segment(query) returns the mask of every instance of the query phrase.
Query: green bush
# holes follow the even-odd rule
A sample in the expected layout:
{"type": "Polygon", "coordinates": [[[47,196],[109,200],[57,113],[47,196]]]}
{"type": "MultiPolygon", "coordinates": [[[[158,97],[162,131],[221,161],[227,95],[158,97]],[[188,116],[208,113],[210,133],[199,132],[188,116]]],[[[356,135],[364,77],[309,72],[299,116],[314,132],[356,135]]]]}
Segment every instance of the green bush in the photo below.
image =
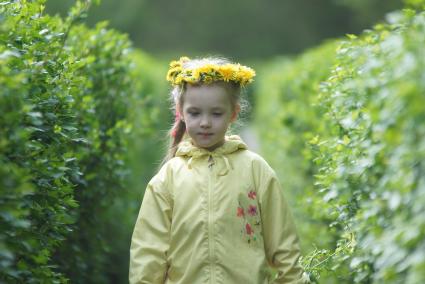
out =
{"type": "Polygon", "coordinates": [[[329,125],[333,138],[319,139],[315,145],[317,153],[316,160],[320,169],[317,181],[324,195],[323,200],[334,219],[335,224],[343,228],[344,235],[355,237],[356,247],[349,253],[333,255],[332,259],[335,269],[348,266],[356,283],[423,283],[425,279],[425,219],[421,216],[425,208],[425,139],[425,108],[422,100],[425,89],[425,50],[425,13],[416,13],[411,10],[391,13],[388,17],[389,23],[364,32],[360,37],[351,36],[352,39],[341,43],[338,54],[338,62],[329,79],[322,84],[321,103],[326,108],[329,125]]]}
{"type": "Polygon", "coordinates": [[[72,181],[81,178],[80,168],[71,149],[83,144],[85,140],[78,134],[73,111],[74,98],[83,78],[73,77],[73,71],[78,67],[66,61],[67,54],[62,52],[67,32],[72,23],[63,23],[61,19],[42,16],[41,2],[25,3],[4,2],[0,7],[1,16],[0,51],[2,87],[0,93],[2,114],[1,125],[1,164],[2,182],[0,226],[1,230],[0,244],[2,259],[0,263],[1,273],[0,279],[8,282],[35,283],[49,281],[64,281],[63,277],[49,260],[54,250],[65,238],[71,229],[71,225],[74,221],[70,213],[77,205],[73,195],[74,185],[72,181]]]}
{"type": "Polygon", "coordinates": [[[67,60],[72,61],[78,61],[79,68],[73,72],[73,76],[85,78],[85,84],[79,85],[79,92],[74,101],[75,113],[75,119],[81,134],[87,141],[87,146],[76,149],[76,159],[80,165],[80,170],[83,174],[82,179],[76,181],[75,196],[80,208],[71,213],[76,221],[75,228],[61,247],[56,256],[56,261],[71,279],[89,279],[95,282],[106,282],[108,275],[116,273],[115,269],[121,267],[114,265],[112,270],[107,268],[111,261],[109,256],[111,240],[111,235],[115,237],[116,227],[120,225],[115,218],[120,218],[119,211],[112,213],[111,208],[117,198],[126,199],[127,194],[125,183],[129,170],[125,165],[126,153],[128,146],[128,138],[133,126],[133,119],[131,110],[137,95],[137,90],[132,87],[134,78],[130,76],[131,57],[128,56],[130,44],[126,36],[105,28],[106,23],[101,23],[91,30],[82,25],[74,26],[69,33],[66,46],[67,60]]]}
{"type": "MultiPolygon", "coordinates": [[[[163,127],[166,121],[158,119],[163,114],[158,111],[160,103],[167,101],[154,93],[165,89],[164,73],[155,66],[155,61],[140,52],[132,50],[127,36],[111,30],[102,22],[92,29],[78,23],[88,11],[90,1],[84,2],[77,1],[66,19],[45,15],[43,11],[43,1],[0,2],[0,110],[2,114],[0,122],[0,231],[0,280],[9,283],[63,283],[73,281],[96,283],[123,282],[127,280],[130,237],[141,199],[142,190],[135,191],[135,186],[146,183],[146,179],[134,181],[133,175],[147,177],[154,171],[146,166],[153,162],[133,153],[139,153],[149,145],[157,145],[159,134],[155,136],[152,129],[163,127]],[[162,81],[157,80],[160,71],[162,81]]],[[[155,147],[148,154],[157,159],[162,149],[155,147]]]]}
{"type": "Polygon", "coordinates": [[[266,155],[281,175],[283,184],[294,203],[304,246],[308,243],[318,243],[318,248],[307,248],[308,253],[303,259],[303,265],[313,278],[329,283],[423,283],[425,279],[425,220],[422,216],[425,208],[425,175],[423,162],[425,157],[425,108],[422,102],[425,91],[425,52],[423,48],[425,41],[425,13],[406,10],[388,14],[388,23],[376,25],[373,30],[366,30],[361,36],[349,35],[348,40],[338,41],[337,52],[332,51],[335,45],[331,43],[304,54],[295,60],[283,59],[266,66],[263,77],[259,79],[256,120],[261,125],[268,125],[267,129],[258,128],[267,146],[266,155]]]}

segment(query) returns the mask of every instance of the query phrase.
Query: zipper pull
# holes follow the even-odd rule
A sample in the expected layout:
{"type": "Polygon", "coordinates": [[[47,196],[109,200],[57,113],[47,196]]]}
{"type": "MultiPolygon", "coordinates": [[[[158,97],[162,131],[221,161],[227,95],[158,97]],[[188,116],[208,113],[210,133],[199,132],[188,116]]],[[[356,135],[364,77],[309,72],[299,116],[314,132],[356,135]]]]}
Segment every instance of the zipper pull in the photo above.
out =
{"type": "Polygon", "coordinates": [[[211,170],[212,167],[215,163],[213,159],[212,155],[210,155],[208,161],[209,165],[208,163],[208,166],[211,170]]]}

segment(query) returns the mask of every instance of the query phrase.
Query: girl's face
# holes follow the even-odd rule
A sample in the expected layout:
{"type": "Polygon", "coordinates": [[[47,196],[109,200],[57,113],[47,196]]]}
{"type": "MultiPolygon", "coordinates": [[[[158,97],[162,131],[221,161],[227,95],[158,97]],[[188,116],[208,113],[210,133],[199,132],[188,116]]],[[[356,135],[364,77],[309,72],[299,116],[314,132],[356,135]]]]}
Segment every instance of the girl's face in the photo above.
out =
{"type": "Polygon", "coordinates": [[[220,146],[224,143],[224,137],[231,122],[235,120],[237,115],[237,111],[233,109],[231,105],[230,96],[224,87],[215,84],[195,86],[188,84],[183,99],[183,105],[181,109],[182,117],[186,124],[187,133],[192,139],[194,144],[199,147],[204,148],[211,151],[220,146]]]}

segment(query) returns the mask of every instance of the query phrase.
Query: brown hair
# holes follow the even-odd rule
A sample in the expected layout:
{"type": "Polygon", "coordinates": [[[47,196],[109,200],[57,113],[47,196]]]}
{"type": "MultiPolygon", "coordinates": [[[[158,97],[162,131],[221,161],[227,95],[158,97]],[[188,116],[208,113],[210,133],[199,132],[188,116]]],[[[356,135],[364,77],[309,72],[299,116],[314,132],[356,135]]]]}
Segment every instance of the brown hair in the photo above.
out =
{"type": "MultiPolygon", "coordinates": [[[[186,131],[186,124],[180,119],[180,115],[184,102],[184,95],[188,87],[198,87],[205,83],[197,83],[193,84],[184,82],[182,84],[174,87],[173,88],[170,93],[170,97],[172,104],[172,109],[176,115],[174,123],[168,133],[171,138],[169,142],[168,151],[160,166],[161,167],[169,160],[175,156],[179,144],[182,140],[186,131]]],[[[242,108],[247,104],[244,100],[241,104],[242,89],[240,85],[232,81],[227,82],[221,81],[217,81],[209,84],[210,85],[218,85],[224,88],[230,96],[230,99],[232,110],[235,110],[238,105],[242,108]]],[[[185,67],[201,66],[205,64],[213,63],[218,65],[230,63],[227,59],[219,58],[204,58],[202,59],[195,59],[185,62],[185,67]]]]}

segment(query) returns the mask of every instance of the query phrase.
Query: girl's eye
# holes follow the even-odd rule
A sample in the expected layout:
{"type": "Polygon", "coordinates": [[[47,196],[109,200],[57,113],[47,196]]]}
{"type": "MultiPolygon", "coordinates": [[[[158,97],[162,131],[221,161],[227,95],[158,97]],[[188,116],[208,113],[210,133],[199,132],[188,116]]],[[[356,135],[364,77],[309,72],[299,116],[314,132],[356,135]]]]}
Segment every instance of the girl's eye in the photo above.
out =
{"type": "Polygon", "coordinates": [[[214,116],[221,116],[223,114],[221,113],[213,113],[214,116]]]}
{"type": "Polygon", "coordinates": [[[198,112],[189,112],[189,113],[191,116],[195,116],[199,114],[198,112]]]}

